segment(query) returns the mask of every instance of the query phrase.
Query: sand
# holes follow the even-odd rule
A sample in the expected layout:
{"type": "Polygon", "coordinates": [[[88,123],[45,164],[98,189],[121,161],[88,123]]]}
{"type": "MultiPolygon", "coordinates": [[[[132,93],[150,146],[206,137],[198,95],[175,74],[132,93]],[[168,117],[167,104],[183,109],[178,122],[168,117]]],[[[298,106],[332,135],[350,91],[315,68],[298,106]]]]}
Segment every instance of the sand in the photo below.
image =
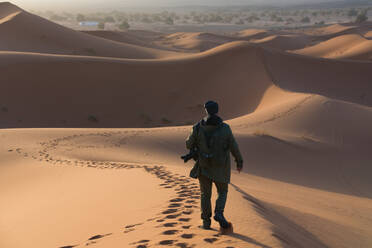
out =
{"type": "Polygon", "coordinates": [[[143,59],[160,58],[172,56],[178,56],[178,54],[167,51],[160,50],[129,44],[124,44],[95,36],[89,35],[85,33],[72,30],[51,22],[11,5],[3,4],[0,8],[5,9],[0,12],[0,33],[3,38],[0,47],[1,51],[33,52],[53,54],[61,54],[94,56],[109,57],[126,58],[133,59],[138,58],[143,59]]]}
{"type": "Polygon", "coordinates": [[[236,33],[235,35],[242,38],[247,40],[254,39],[261,39],[269,35],[269,33],[267,30],[259,29],[247,29],[236,33]]]}
{"type": "Polygon", "coordinates": [[[306,248],[327,247],[343,248],[372,246],[372,186],[371,182],[372,106],[372,64],[368,59],[369,53],[368,26],[339,25],[293,33],[258,30],[245,30],[236,34],[187,33],[161,34],[148,31],[107,32],[103,31],[81,32],[68,29],[31,14],[9,3],[0,3],[0,29],[3,39],[0,45],[0,73],[3,79],[0,85],[0,247],[8,248],[91,247],[236,247],[302,247],[306,248]],[[239,144],[244,160],[244,171],[238,175],[234,165],[225,215],[234,224],[234,234],[219,235],[217,222],[212,222],[212,230],[200,230],[199,190],[198,181],[187,177],[193,163],[184,164],[179,157],[186,152],[184,142],[193,124],[204,116],[203,103],[211,98],[221,103],[220,114],[230,125],[239,144]],[[92,54],[82,50],[87,44],[97,52],[92,54]],[[39,35],[47,35],[44,41],[39,35]]]}
{"type": "Polygon", "coordinates": [[[293,35],[273,35],[260,39],[255,39],[251,40],[252,43],[268,48],[273,48],[275,49],[284,51],[289,50],[293,50],[306,47],[310,44],[311,44],[311,40],[305,36],[303,35],[295,35],[291,34],[293,35]]]}
{"type": "Polygon", "coordinates": [[[347,35],[342,35],[320,43],[313,46],[304,48],[300,50],[288,49],[289,50],[294,50],[293,52],[298,54],[326,58],[341,59],[364,60],[372,60],[372,41],[368,40],[357,34],[349,34],[347,35]]]}

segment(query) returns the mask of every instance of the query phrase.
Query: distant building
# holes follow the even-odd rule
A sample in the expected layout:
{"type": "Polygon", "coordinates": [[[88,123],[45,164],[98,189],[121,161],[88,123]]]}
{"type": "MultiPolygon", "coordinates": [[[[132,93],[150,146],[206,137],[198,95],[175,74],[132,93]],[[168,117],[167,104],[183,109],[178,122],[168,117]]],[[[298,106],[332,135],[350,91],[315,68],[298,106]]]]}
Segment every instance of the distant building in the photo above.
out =
{"type": "Polygon", "coordinates": [[[97,27],[99,23],[94,21],[82,21],[84,22],[79,22],[80,27],[81,26],[90,27],[97,27]]]}

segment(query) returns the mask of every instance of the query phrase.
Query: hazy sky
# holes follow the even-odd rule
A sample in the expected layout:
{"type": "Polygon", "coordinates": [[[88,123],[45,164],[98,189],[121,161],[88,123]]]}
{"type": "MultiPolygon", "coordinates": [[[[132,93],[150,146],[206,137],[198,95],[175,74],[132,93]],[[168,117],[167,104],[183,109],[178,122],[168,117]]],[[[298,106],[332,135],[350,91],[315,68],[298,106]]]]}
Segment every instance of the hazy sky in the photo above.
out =
{"type": "Polygon", "coordinates": [[[163,7],[164,6],[171,6],[194,5],[211,5],[209,6],[218,5],[253,4],[268,3],[272,4],[289,3],[299,3],[322,2],[330,2],[336,0],[11,0],[9,1],[23,8],[34,9],[34,10],[41,9],[54,9],[58,8],[65,9],[76,9],[85,8],[89,9],[97,7],[110,8],[130,6],[132,7],[155,6],[163,7]]]}

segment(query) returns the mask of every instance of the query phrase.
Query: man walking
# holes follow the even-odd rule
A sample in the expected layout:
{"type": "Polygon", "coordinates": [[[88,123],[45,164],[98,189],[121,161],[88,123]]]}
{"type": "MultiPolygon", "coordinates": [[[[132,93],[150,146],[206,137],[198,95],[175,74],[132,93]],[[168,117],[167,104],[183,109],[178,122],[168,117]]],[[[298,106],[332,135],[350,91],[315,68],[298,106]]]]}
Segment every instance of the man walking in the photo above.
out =
{"type": "Polygon", "coordinates": [[[199,168],[197,175],[200,184],[201,196],[201,217],[203,221],[203,229],[210,229],[212,212],[211,205],[212,182],[216,185],[218,196],[215,207],[214,218],[220,225],[224,229],[229,228],[230,225],[224,217],[224,210],[227,198],[228,186],[230,179],[231,172],[230,159],[230,151],[236,160],[236,162],[239,173],[243,166],[243,162],[242,157],[229,125],[225,123],[217,114],[219,108],[217,103],[213,101],[208,101],[204,106],[207,113],[207,116],[201,120],[198,124],[194,125],[192,132],[186,141],[186,147],[191,150],[196,149],[198,154],[197,164],[199,168]]]}

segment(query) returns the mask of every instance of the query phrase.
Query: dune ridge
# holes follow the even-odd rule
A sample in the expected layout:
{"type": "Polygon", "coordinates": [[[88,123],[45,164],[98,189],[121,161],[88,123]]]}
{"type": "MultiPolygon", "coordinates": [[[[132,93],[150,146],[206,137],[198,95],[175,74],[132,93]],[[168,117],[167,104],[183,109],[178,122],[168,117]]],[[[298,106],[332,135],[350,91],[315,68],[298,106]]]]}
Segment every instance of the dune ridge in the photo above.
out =
{"type": "Polygon", "coordinates": [[[317,37],[322,37],[328,39],[332,38],[336,36],[347,34],[355,31],[357,26],[353,25],[335,24],[331,25],[330,25],[323,27],[306,29],[302,31],[307,35],[309,35],[317,37]]]}
{"type": "Polygon", "coordinates": [[[6,73],[8,82],[13,83],[2,86],[7,88],[7,94],[2,95],[3,101],[12,111],[8,115],[11,125],[19,126],[29,123],[33,126],[60,125],[80,126],[81,124],[91,126],[133,126],[175,124],[182,124],[186,121],[194,121],[199,114],[201,104],[208,95],[225,102],[225,109],[231,111],[230,116],[236,116],[253,111],[260,100],[260,96],[270,84],[270,79],[266,76],[263,66],[256,61],[258,50],[243,42],[238,42],[210,50],[204,53],[179,59],[171,59],[154,61],[148,60],[132,60],[67,56],[53,56],[33,54],[7,53],[0,54],[9,66],[2,67],[2,73],[6,73]],[[89,115],[97,115],[99,122],[91,123],[87,120],[89,115]],[[53,85],[53,94],[44,94],[46,85],[53,85]],[[146,92],[152,88],[161,94],[148,95],[146,92]],[[229,81],[234,82],[227,91],[224,84],[229,81]],[[28,105],[26,112],[22,104],[29,101],[34,103],[28,105]],[[168,102],[177,99],[177,104],[169,107],[168,102]],[[41,93],[45,97],[35,97],[35,92],[41,93]],[[11,97],[15,92],[20,95],[18,99],[11,97]],[[20,87],[33,89],[19,92],[20,87]],[[98,90],[104,82],[107,88],[98,90]],[[246,66],[252,67],[252,71],[245,71],[246,66]],[[23,120],[19,123],[17,116],[23,116],[23,120]],[[38,64],[38,68],[32,68],[30,64],[38,64]],[[248,78],[258,84],[247,83],[248,78]],[[145,94],[147,101],[138,97],[145,94]],[[60,69],[63,65],[64,73],[60,75],[60,69]],[[195,88],[199,88],[199,93],[195,93],[195,88]],[[157,104],[147,104],[148,100],[157,104]],[[120,110],[111,106],[121,106],[120,110]],[[157,84],[150,85],[155,79],[157,84]],[[221,74],[215,72],[221,69],[221,74]],[[76,92],[71,96],[70,91],[76,92]],[[17,73],[21,69],[23,74],[17,73]],[[120,115],[124,111],[126,116],[120,115]],[[89,111],[86,106],[91,106],[89,111]]]}
{"type": "Polygon", "coordinates": [[[202,52],[218,46],[228,42],[231,42],[236,40],[235,38],[225,35],[221,35],[203,32],[194,33],[190,33],[178,32],[180,33],[175,33],[168,35],[163,36],[157,43],[166,46],[170,46],[178,49],[189,50],[198,52],[202,52]]]}
{"type": "Polygon", "coordinates": [[[293,50],[306,47],[311,41],[306,37],[302,35],[272,35],[261,39],[257,39],[251,40],[252,43],[265,47],[272,48],[284,51],[289,50],[293,50]]]}
{"type": "Polygon", "coordinates": [[[17,6],[12,4],[9,2],[0,2],[0,17],[1,19],[17,12],[22,11],[22,9],[17,6]]]}
{"type": "Polygon", "coordinates": [[[372,41],[370,41],[357,34],[350,34],[346,35],[338,36],[329,40],[320,43],[313,46],[304,48],[305,49],[291,51],[298,54],[325,58],[342,59],[365,60],[371,60],[372,46],[372,41]]]}
{"type": "Polygon", "coordinates": [[[59,54],[81,55],[94,56],[144,59],[169,57],[170,56],[178,56],[177,53],[149,48],[142,47],[135,45],[125,44],[112,41],[69,29],[29,13],[10,4],[4,4],[7,6],[3,12],[3,16],[0,25],[0,33],[3,38],[0,46],[0,50],[5,51],[18,51],[44,53],[59,54]]]}
{"type": "Polygon", "coordinates": [[[369,86],[370,63],[364,63],[325,61],[288,54],[253,46],[246,42],[235,42],[225,44],[205,52],[180,58],[160,60],[134,60],[71,56],[57,56],[7,52],[0,53],[7,65],[0,69],[10,83],[3,86],[7,89],[2,97],[4,103],[11,110],[2,126],[30,126],[34,127],[67,125],[72,127],[85,126],[125,127],[171,125],[178,125],[196,121],[203,101],[209,96],[224,102],[224,107],[229,119],[245,115],[254,111],[260,103],[263,95],[269,87],[274,86],[290,91],[317,94],[370,106],[372,100],[369,95],[364,95],[369,86]],[[152,86],[148,84],[154,80],[158,83],[154,87],[159,90],[157,95],[147,95],[146,91],[152,86]],[[51,84],[56,89],[54,94],[44,94],[45,86],[51,84]],[[295,74],[280,69],[284,62],[292,70],[298,68],[295,74]],[[329,90],[330,83],[325,84],[326,80],[337,83],[337,89],[329,90]],[[158,104],[147,105],[138,96],[143,95],[149,101],[158,104]],[[88,120],[91,114],[100,119],[93,123],[88,120]],[[177,98],[177,104],[170,108],[167,103],[177,98]],[[19,88],[32,87],[32,91],[19,92],[19,88]],[[33,102],[25,108],[19,104],[28,101],[33,102]],[[340,78],[338,73],[341,67],[344,71],[344,77],[340,78]],[[29,66],[36,63],[39,65],[40,71],[29,66]],[[103,90],[97,90],[103,82],[107,87],[103,90]],[[13,99],[12,94],[19,94],[19,99],[13,99]],[[318,73],[314,76],[312,68],[317,68],[318,73]],[[35,98],[35,91],[44,96],[35,98]],[[66,68],[60,75],[60,67],[66,68]],[[121,106],[120,110],[109,106],[121,106]],[[122,110],[127,114],[120,118],[122,110]],[[225,82],[231,82],[227,88],[225,82]],[[24,116],[20,122],[18,116],[24,116]],[[16,73],[21,69],[23,74],[16,73]],[[76,93],[71,96],[71,91],[76,93]],[[86,106],[91,106],[89,111],[86,106]],[[195,94],[197,87],[199,92],[195,94]],[[64,107],[59,106],[62,102],[64,107]]]}
{"type": "Polygon", "coordinates": [[[247,40],[254,39],[262,39],[266,37],[264,36],[268,36],[268,32],[266,30],[260,29],[247,29],[236,33],[235,35],[239,37],[247,40]]]}

